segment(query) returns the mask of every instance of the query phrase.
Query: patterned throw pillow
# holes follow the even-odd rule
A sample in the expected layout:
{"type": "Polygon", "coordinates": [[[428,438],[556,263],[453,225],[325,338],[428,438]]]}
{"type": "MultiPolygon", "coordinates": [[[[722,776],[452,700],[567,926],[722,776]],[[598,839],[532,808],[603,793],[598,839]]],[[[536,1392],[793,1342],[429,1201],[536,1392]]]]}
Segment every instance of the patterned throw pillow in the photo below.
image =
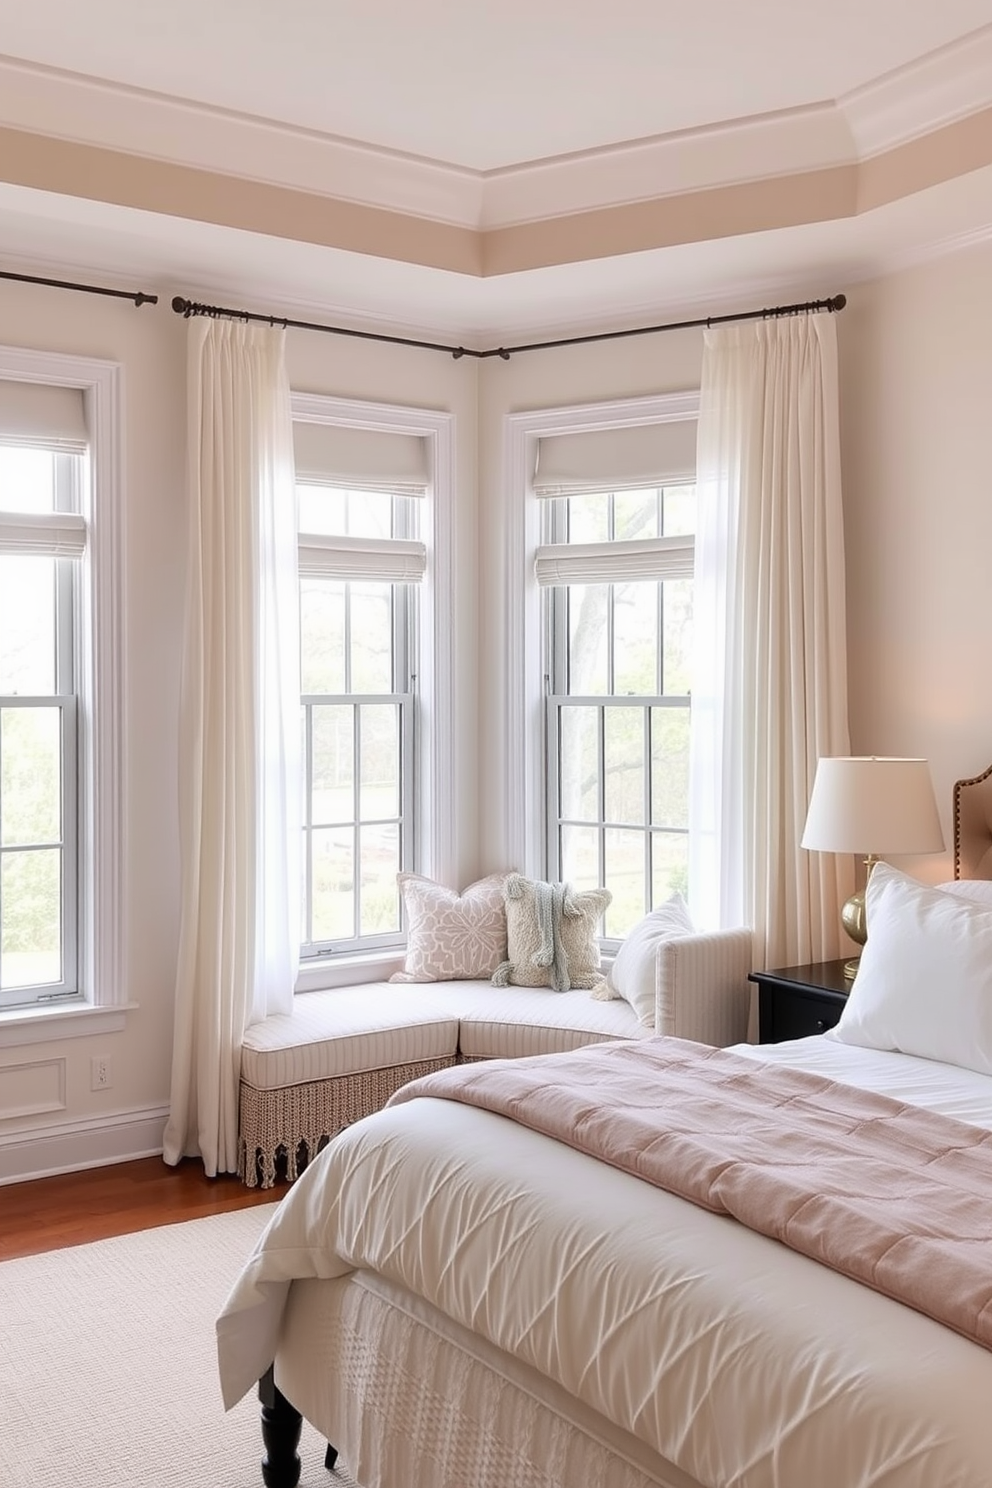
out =
{"type": "Polygon", "coordinates": [[[414,873],[400,873],[397,877],[405,908],[408,927],[408,946],[403,971],[391,975],[390,982],[418,983],[459,979],[489,978],[507,954],[507,932],[503,893],[504,875],[491,875],[467,887],[462,895],[414,873]]]}
{"type": "Polygon", "coordinates": [[[569,885],[530,880],[519,874],[509,874],[504,882],[507,928],[507,960],[492,977],[495,984],[534,987],[551,987],[562,992],[574,987],[593,990],[603,985],[597,931],[599,920],[613,897],[606,888],[578,892],[569,885]]]}

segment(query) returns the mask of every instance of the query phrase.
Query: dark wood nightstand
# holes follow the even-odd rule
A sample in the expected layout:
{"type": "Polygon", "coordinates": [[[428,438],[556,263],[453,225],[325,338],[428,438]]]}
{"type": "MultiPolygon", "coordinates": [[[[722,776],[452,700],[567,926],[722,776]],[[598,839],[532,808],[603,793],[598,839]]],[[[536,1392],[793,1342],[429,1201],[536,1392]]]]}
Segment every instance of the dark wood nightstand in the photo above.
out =
{"type": "Polygon", "coordinates": [[[748,978],[759,987],[759,1043],[775,1043],[825,1032],[839,1021],[852,982],[844,976],[846,958],[834,961],[752,972],[748,978]]]}

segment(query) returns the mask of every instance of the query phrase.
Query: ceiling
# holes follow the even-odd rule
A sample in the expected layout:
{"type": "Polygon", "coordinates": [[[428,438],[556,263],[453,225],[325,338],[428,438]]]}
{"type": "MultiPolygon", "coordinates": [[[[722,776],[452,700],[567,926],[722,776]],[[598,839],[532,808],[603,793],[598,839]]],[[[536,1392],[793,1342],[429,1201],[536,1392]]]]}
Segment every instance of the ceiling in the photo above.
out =
{"type": "Polygon", "coordinates": [[[528,0],[340,0],[332,7],[313,0],[218,0],[135,6],[132,0],[36,0],[5,16],[0,61],[0,267],[41,274],[123,276],[134,288],[479,345],[635,324],[638,320],[740,303],[753,295],[831,295],[864,278],[992,234],[992,0],[729,0],[676,9],[664,0],[528,0]]]}

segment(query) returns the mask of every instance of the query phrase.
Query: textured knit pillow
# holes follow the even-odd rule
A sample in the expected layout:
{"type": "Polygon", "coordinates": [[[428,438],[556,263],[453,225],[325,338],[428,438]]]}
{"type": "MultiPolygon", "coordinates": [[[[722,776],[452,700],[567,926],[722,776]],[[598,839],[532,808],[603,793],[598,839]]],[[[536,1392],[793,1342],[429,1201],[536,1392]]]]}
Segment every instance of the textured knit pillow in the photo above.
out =
{"type": "Polygon", "coordinates": [[[676,892],[670,899],[650,912],[630,931],[621,944],[608,977],[606,994],[625,1000],[633,1007],[643,1025],[655,1028],[656,998],[656,965],[658,945],[674,936],[691,934],[694,929],[685,900],[676,892]]]}
{"type": "Polygon", "coordinates": [[[397,877],[406,912],[408,931],[408,945],[403,971],[391,975],[390,982],[426,982],[459,979],[489,978],[507,954],[507,930],[503,893],[504,875],[493,875],[471,884],[461,895],[420,875],[401,872],[397,877]]]}
{"type": "Polygon", "coordinates": [[[553,988],[559,992],[574,988],[595,989],[603,984],[596,925],[613,897],[608,889],[576,891],[569,885],[530,880],[519,874],[508,874],[504,884],[507,933],[507,960],[494,972],[493,984],[553,988]]]}

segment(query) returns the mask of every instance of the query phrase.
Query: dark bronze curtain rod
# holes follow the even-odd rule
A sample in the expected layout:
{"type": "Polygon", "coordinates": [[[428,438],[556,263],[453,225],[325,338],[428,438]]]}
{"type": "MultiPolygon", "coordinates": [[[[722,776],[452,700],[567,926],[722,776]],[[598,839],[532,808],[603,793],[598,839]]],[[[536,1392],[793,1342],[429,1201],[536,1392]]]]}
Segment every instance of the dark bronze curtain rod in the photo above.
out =
{"type": "Polygon", "coordinates": [[[78,292],[130,300],[137,308],[144,304],[158,304],[158,296],[141,292],[134,292],[7,271],[0,271],[0,279],[71,290],[78,292]]]}
{"type": "Polygon", "coordinates": [[[315,331],[444,352],[457,359],[467,356],[479,359],[500,358],[507,361],[512,354],[589,343],[690,328],[709,327],[720,324],[828,311],[835,314],[846,306],[846,295],[839,294],[830,298],[788,305],[621,330],[484,350],[478,350],[434,342],[293,319],[285,317],[207,305],[176,296],[172,301],[172,309],[186,318],[197,316],[234,319],[315,331]]]}

